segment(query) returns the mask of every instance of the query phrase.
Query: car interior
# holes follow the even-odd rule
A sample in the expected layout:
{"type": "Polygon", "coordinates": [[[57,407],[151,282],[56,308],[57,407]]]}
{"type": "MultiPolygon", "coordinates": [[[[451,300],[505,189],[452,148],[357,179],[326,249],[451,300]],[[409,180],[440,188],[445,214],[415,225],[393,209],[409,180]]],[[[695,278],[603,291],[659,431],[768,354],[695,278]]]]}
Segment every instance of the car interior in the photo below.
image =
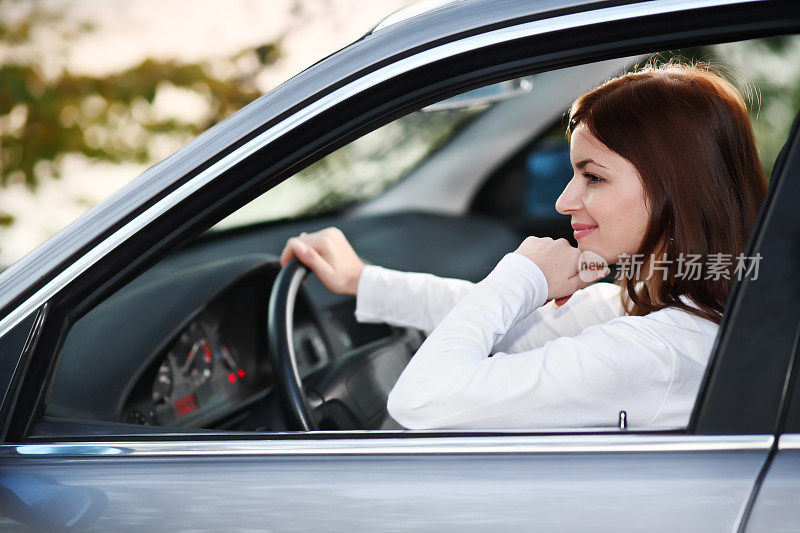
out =
{"type": "MultiPolygon", "coordinates": [[[[32,436],[209,431],[281,432],[302,430],[291,414],[304,404],[310,411],[312,430],[402,430],[386,411],[386,399],[392,386],[425,337],[423,331],[355,321],[355,299],[330,293],[310,274],[300,286],[301,274],[282,275],[278,258],[289,237],[331,226],[340,228],[364,261],[395,269],[479,281],[528,235],[573,238],[568,218],[557,214],[553,204],[572,174],[563,116],[572,98],[650,56],[643,56],[532,75],[489,94],[422,109],[389,123],[314,163],[171,253],[78,319],[71,327],[62,345],[43,415],[33,427],[32,436]],[[273,313],[287,313],[290,334],[286,347],[276,346],[281,325],[273,313]],[[293,371],[302,383],[300,407],[287,405],[293,371]],[[510,116],[533,117],[505,127],[510,116]],[[567,83],[562,95],[551,89],[567,83]],[[475,171],[465,176],[465,165],[475,171]]],[[[767,177],[795,112],[776,113],[796,87],[769,80],[752,60],[759,52],[789,62],[793,38],[771,38],[660,53],[660,57],[682,56],[722,62],[738,70],[761,96],[752,113],[767,177]]]]}

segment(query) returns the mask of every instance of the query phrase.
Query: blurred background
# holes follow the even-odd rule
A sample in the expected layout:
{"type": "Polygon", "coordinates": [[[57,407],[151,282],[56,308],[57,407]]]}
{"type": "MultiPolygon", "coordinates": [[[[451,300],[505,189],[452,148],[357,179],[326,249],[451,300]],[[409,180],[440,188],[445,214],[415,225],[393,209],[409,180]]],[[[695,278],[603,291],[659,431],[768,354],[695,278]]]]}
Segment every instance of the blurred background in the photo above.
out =
{"type": "MultiPolygon", "coordinates": [[[[0,0],[0,265],[5,268],[153,164],[177,150],[195,136],[311,64],[360,37],[385,16],[413,2],[406,0],[71,0],[26,1],[0,0]]],[[[472,112],[457,111],[413,115],[380,129],[304,171],[320,194],[299,193],[287,181],[271,193],[274,206],[267,211],[277,217],[318,211],[347,201],[372,195],[395,181],[452,133],[472,112]],[[387,153],[386,146],[403,155],[386,178],[375,179],[376,172],[389,167],[371,155],[387,153]],[[402,151],[395,148],[408,137],[408,129],[430,133],[402,151]]],[[[800,63],[786,60],[800,53],[800,40],[791,36],[679,51],[681,55],[715,61],[729,68],[730,77],[748,98],[767,176],[786,136],[791,118],[800,104],[800,63]]],[[[555,127],[553,137],[563,138],[563,127],[555,127]]]]}
{"type": "Polygon", "coordinates": [[[315,62],[363,35],[385,16],[412,2],[406,0],[131,0],[0,0],[0,229],[0,268],[5,268],[153,164],[165,158],[201,132],[315,62]]]}

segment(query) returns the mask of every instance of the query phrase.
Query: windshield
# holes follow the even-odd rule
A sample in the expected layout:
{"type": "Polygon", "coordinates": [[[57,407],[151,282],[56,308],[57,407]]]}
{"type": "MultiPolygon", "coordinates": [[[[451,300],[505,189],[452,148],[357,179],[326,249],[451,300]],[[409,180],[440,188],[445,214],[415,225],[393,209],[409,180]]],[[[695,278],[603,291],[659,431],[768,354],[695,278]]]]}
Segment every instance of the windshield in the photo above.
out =
{"type": "Polygon", "coordinates": [[[402,117],[350,143],[313,164],[219,222],[213,229],[224,229],[279,219],[292,218],[337,210],[375,197],[396,183],[425,160],[428,155],[452,139],[469,120],[491,108],[491,104],[480,104],[463,108],[430,111],[421,110],[402,117]]]}

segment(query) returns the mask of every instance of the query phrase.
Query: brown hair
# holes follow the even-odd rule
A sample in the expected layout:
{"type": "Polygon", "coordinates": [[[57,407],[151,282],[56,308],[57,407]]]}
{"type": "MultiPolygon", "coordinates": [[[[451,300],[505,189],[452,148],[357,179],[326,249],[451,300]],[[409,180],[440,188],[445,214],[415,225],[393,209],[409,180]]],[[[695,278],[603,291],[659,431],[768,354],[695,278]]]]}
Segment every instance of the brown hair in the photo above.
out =
{"type": "Polygon", "coordinates": [[[650,219],[639,252],[644,257],[666,258],[667,274],[659,273],[648,285],[636,277],[622,276],[622,304],[629,314],[641,316],[666,307],[676,307],[719,324],[733,282],[737,256],[743,252],[766,191],[766,180],[760,164],[752,127],[744,100],[736,88],[705,64],[673,62],[658,65],[652,64],[612,79],[580,97],[571,106],[566,134],[568,141],[578,124],[583,124],[599,141],[634,165],[639,172],[650,210],[650,219]],[[700,253],[704,261],[712,254],[725,254],[732,264],[726,270],[727,278],[693,279],[678,275],[678,258],[700,253]],[[685,294],[698,308],[686,304],[679,298],[685,294]]]}

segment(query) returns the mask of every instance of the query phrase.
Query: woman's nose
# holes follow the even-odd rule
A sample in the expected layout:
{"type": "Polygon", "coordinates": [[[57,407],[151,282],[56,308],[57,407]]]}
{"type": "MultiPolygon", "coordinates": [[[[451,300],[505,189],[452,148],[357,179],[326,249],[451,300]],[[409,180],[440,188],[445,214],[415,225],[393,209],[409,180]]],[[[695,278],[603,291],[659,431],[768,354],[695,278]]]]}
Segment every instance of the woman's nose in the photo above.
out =
{"type": "Polygon", "coordinates": [[[557,200],[556,199],[555,207],[558,212],[562,214],[568,214],[582,208],[582,204],[579,193],[578,187],[575,179],[572,179],[567,185],[557,200]]]}

